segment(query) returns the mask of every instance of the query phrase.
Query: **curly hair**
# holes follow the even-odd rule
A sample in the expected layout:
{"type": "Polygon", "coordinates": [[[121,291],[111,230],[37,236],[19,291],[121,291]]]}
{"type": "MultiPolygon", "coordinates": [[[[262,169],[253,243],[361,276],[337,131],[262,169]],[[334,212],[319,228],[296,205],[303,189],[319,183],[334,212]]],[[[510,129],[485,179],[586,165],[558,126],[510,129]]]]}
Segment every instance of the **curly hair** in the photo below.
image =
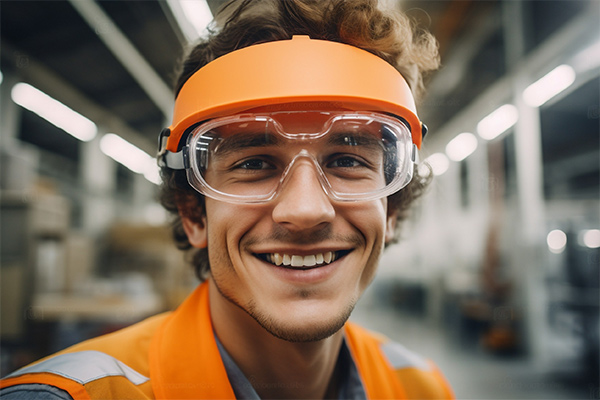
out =
{"type": "MultiPolygon", "coordinates": [[[[407,16],[398,12],[380,9],[376,0],[230,0],[216,15],[208,37],[192,47],[182,64],[175,87],[177,95],[186,81],[199,69],[213,60],[231,52],[254,44],[289,39],[294,35],[307,35],[314,39],[328,40],[352,45],[375,54],[393,66],[403,75],[416,98],[420,97],[424,90],[423,80],[424,74],[436,69],[439,65],[437,43],[431,34],[417,28],[407,16]]],[[[172,229],[177,248],[190,251],[191,262],[199,279],[204,281],[210,269],[207,249],[194,249],[184,232],[181,216],[199,222],[204,213],[204,197],[188,185],[185,171],[171,170],[163,167],[161,173],[163,180],[160,197],[161,203],[173,216],[172,229]]],[[[399,222],[404,220],[412,203],[423,193],[430,180],[430,173],[422,177],[415,168],[415,175],[412,181],[400,191],[388,197],[388,214],[396,213],[399,222]]]]}

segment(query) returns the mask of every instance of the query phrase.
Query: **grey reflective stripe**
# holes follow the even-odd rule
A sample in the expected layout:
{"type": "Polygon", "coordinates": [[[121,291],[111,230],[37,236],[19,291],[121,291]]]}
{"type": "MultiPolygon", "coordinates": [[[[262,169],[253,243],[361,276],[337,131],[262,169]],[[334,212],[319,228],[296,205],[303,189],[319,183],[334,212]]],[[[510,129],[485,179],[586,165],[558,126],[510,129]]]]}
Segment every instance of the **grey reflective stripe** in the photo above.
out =
{"type": "Polygon", "coordinates": [[[36,364],[18,370],[7,376],[7,378],[19,376],[32,373],[50,373],[62,376],[75,381],[83,385],[101,378],[109,376],[123,376],[135,385],[139,385],[149,380],[149,378],[142,375],[120,361],[104,353],[97,351],[80,351],[82,352],[69,353],[56,356],[36,364]]]}
{"type": "Polygon", "coordinates": [[[428,371],[430,367],[426,359],[410,351],[398,343],[392,341],[381,344],[381,349],[391,366],[396,369],[407,368],[413,367],[428,371]]]}

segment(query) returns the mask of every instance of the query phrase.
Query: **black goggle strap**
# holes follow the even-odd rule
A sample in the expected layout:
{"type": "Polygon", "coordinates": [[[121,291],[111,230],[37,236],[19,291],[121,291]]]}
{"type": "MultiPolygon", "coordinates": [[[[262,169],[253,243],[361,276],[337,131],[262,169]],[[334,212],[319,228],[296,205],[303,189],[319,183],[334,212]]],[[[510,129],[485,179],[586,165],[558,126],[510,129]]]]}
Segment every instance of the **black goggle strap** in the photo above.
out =
{"type": "Polygon", "coordinates": [[[187,154],[187,148],[183,148],[183,149],[176,153],[166,151],[163,155],[159,157],[158,161],[159,167],[166,167],[175,170],[182,170],[186,169],[189,165],[187,154]]]}
{"type": "Polygon", "coordinates": [[[172,152],[167,150],[166,147],[167,140],[170,133],[169,129],[165,127],[161,132],[159,136],[159,151],[157,155],[157,162],[159,167],[166,167],[175,170],[182,170],[187,168],[185,167],[189,164],[187,161],[187,147],[183,147],[177,152],[172,152]]]}
{"type": "Polygon", "coordinates": [[[172,152],[166,149],[167,142],[171,132],[167,127],[160,132],[158,141],[159,149],[157,159],[159,167],[166,167],[175,170],[183,170],[189,168],[189,159],[188,148],[185,144],[190,133],[197,127],[207,121],[200,121],[186,129],[181,137],[177,152],[172,152]]]}

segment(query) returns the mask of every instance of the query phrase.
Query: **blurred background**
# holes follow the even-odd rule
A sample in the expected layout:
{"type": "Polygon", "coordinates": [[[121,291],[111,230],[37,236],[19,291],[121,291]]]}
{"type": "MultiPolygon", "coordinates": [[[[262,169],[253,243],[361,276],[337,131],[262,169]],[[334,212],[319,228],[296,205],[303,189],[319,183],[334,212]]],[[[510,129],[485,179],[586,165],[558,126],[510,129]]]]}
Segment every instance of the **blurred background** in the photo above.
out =
{"type": "MultiPolygon", "coordinates": [[[[428,94],[419,107],[420,117],[430,128],[419,158],[432,167],[435,178],[427,194],[404,226],[400,242],[386,249],[377,278],[351,318],[438,362],[461,399],[599,399],[600,111],[600,0],[445,0],[387,0],[385,6],[403,9],[439,39],[443,67],[429,78],[428,94]]],[[[114,1],[0,1],[0,213],[1,375],[81,340],[123,327],[156,313],[172,309],[198,284],[184,258],[171,242],[167,216],[156,201],[158,174],[154,158],[158,133],[170,123],[174,69],[188,43],[199,37],[223,0],[114,1]]]]}

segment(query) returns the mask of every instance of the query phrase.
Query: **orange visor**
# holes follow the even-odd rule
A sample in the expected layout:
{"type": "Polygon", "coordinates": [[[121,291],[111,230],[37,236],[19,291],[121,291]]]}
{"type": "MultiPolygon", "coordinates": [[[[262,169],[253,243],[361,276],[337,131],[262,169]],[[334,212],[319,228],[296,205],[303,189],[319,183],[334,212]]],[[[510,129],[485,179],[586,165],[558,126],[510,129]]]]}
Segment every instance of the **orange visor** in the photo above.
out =
{"type": "Polygon", "coordinates": [[[330,41],[311,39],[307,36],[295,36],[290,40],[281,40],[254,45],[234,51],[216,59],[195,72],[183,86],[175,102],[173,121],[167,134],[166,150],[177,153],[181,138],[186,129],[200,121],[239,113],[253,108],[293,103],[310,103],[313,110],[322,106],[353,110],[383,112],[401,117],[409,124],[414,144],[420,149],[422,138],[422,124],[417,116],[415,104],[411,90],[402,75],[392,66],[380,57],[353,46],[330,41]]]}

